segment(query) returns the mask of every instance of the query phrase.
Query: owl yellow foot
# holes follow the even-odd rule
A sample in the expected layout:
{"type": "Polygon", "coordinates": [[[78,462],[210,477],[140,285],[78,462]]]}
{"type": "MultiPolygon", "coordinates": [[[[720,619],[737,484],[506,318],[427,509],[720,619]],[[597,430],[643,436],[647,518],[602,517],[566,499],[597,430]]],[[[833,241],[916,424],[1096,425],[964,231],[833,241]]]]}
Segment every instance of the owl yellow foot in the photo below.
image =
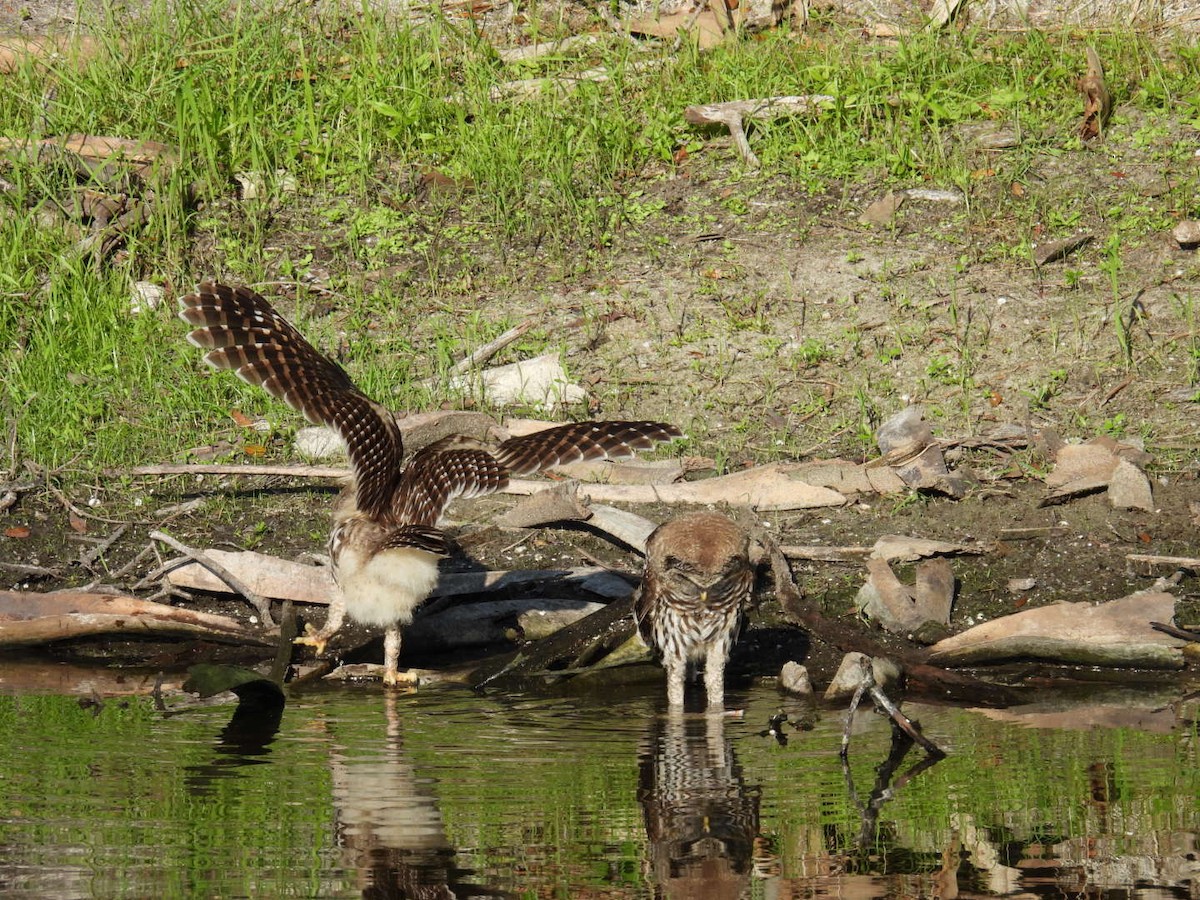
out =
{"type": "Polygon", "coordinates": [[[317,630],[310,624],[306,624],[306,633],[302,636],[296,637],[293,642],[298,645],[304,645],[313,647],[316,654],[320,655],[324,654],[327,643],[332,634],[317,630]]]}

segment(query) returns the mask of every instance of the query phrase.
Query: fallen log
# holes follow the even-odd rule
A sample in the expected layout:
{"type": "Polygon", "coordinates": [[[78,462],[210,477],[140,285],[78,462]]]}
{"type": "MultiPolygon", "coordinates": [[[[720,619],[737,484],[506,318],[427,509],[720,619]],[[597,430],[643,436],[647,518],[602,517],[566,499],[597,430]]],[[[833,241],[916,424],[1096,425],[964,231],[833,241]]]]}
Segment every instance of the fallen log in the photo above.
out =
{"type": "Polygon", "coordinates": [[[220,642],[272,647],[275,643],[259,630],[248,628],[239,621],[223,616],[179,608],[122,595],[99,594],[73,590],[45,593],[0,590],[0,647],[24,646],[103,635],[201,638],[220,642]]]}

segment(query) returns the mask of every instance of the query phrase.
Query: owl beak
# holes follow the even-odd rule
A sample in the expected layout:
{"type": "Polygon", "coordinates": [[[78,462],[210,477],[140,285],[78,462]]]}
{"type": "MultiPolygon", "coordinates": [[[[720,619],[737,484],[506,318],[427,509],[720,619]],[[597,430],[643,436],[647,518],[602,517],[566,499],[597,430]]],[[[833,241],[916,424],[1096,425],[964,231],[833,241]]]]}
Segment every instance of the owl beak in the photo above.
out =
{"type": "Polygon", "coordinates": [[[699,599],[702,604],[707,604],[709,591],[708,589],[702,589],[700,592],[699,599]]]}

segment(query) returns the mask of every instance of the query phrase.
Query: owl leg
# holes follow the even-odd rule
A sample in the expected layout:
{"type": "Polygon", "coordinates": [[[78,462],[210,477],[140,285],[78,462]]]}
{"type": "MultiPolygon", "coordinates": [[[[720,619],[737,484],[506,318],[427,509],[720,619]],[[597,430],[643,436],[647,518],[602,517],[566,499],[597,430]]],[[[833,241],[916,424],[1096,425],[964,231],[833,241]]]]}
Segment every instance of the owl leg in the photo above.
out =
{"type": "Polygon", "coordinates": [[[668,691],[668,705],[672,708],[682,708],[684,703],[684,693],[687,664],[686,658],[680,656],[663,660],[667,671],[668,691]]]}
{"type": "Polygon", "coordinates": [[[401,632],[399,624],[394,624],[385,629],[384,648],[384,666],[383,681],[386,686],[391,687],[402,686],[415,687],[418,682],[416,675],[408,671],[402,674],[398,671],[398,660],[401,644],[401,632]]]}
{"type": "Polygon", "coordinates": [[[319,631],[313,627],[311,623],[306,624],[306,631],[305,635],[295,638],[294,643],[313,647],[317,655],[324,654],[327,641],[339,631],[344,621],[346,610],[344,593],[339,588],[334,590],[334,596],[328,607],[326,620],[324,625],[319,631]]]}
{"type": "Polygon", "coordinates": [[[706,655],[705,668],[705,684],[707,699],[707,705],[710,710],[723,707],[724,671],[728,656],[729,648],[727,641],[719,640],[710,645],[706,655]]]}

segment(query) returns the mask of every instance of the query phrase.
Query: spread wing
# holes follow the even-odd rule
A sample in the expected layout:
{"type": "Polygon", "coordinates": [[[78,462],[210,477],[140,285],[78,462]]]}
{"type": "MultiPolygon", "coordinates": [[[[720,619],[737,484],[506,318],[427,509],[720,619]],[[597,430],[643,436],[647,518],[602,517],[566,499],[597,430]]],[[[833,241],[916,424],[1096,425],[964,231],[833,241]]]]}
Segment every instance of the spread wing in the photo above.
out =
{"type": "Polygon", "coordinates": [[[358,507],[374,519],[386,515],[398,482],[403,454],[400,433],[391,414],[361,392],[341,367],[317,351],[265,298],[247,287],[202,282],[197,291],[181,299],[180,317],[195,328],[187,337],[192,344],[208,351],[204,358],[213,367],[233,370],[245,382],[263,387],[267,392],[303,413],[310,422],[335,428],[347,445],[356,481],[358,507]]]}
{"type": "Polygon", "coordinates": [[[504,489],[511,477],[531,474],[546,468],[571,462],[610,458],[622,458],[682,434],[674,426],[652,422],[604,421],[573,423],[510,439],[491,450],[464,436],[452,435],[422,449],[404,471],[393,512],[396,521],[436,526],[448,504],[455,498],[485,495],[504,489]]]}

